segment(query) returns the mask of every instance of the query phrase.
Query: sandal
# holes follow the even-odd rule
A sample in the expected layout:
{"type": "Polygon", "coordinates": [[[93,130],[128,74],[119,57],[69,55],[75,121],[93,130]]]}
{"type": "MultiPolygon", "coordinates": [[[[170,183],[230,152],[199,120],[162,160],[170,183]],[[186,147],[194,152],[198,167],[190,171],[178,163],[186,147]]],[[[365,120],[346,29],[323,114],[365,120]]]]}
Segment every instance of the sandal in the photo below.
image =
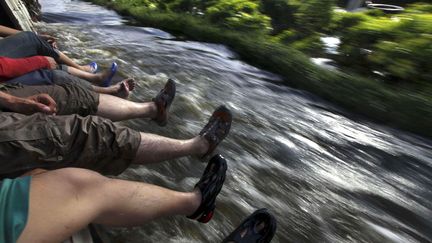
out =
{"type": "Polygon", "coordinates": [[[118,66],[116,62],[113,62],[110,69],[111,72],[109,76],[103,81],[102,86],[103,87],[109,87],[111,84],[112,79],[116,73],[118,69],[118,66]]]}
{"type": "Polygon", "coordinates": [[[223,243],[267,243],[271,241],[275,233],[276,229],[276,220],[274,217],[267,209],[263,208],[256,211],[251,215],[244,220],[228,237],[224,239],[223,243]]]}
{"type": "Polygon", "coordinates": [[[172,102],[173,102],[175,95],[176,91],[176,87],[175,83],[172,79],[168,79],[168,80],[163,89],[158,93],[156,97],[151,100],[155,102],[157,109],[157,115],[153,120],[160,126],[166,126],[168,117],[168,112],[172,102]]]}
{"type": "Polygon", "coordinates": [[[91,62],[87,65],[90,66],[90,73],[94,74],[97,73],[98,69],[98,64],[95,62],[91,62]]]}
{"type": "Polygon", "coordinates": [[[191,215],[186,217],[192,219],[196,219],[198,222],[205,223],[209,222],[213,216],[215,207],[215,201],[217,196],[221,190],[224,182],[227,168],[227,164],[225,159],[220,155],[214,155],[210,160],[199,182],[194,187],[200,189],[202,197],[201,203],[198,209],[191,215]]]}
{"type": "Polygon", "coordinates": [[[232,119],[232,115],[229,109],[224,106],[219,106],[213,113],[205,127],[200,131],[199,135],[203,137],[208,141],[209,145],[209,150],[201,157],[203,158],[212,153],[220,142],[228,135],[231,125],[232,119]]]}

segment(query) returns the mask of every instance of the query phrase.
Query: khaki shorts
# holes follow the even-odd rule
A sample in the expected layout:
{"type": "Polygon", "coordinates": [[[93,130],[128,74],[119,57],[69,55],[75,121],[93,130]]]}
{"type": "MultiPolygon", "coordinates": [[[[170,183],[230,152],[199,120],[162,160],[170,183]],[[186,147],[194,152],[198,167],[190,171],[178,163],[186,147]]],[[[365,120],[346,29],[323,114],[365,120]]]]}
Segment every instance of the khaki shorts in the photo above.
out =
{"type": "Polygon", "coordinates": [[[0,114],[0,179],[7,178],[13,178],[35,168],[54,169],[69,167],[76,167],[90,169],[103,174],[116,175],[122,173],[134,159],[141,140],[140,133],[134,130],[115,124],[110,120],[95,116],[82,117],[77,115],[57,116],[48,116],[40,113],[29,116],[15,113],[4,112],[0,114]]]}
{"type": "MultiPolygon", "coordinates": [[[[57,114],[59,115],[78,114],[83,116],[96,114],[99,103],[99,95],[87,87],[74,83],[64,83],[57,85],[38,85],[26,86],[18,84],[5,84],[0,87],[0,91],[2,91],[18,97],[26,97],[38,94],[45,93],[51,96],[57,104],[57,114]]],[[[6,109],[1,109],[4,111],[9,111],[6,109]]]]}
{"type": "Polygon", "coordinates": [[[9,112],[4,109],[0,114],[0,178],[13,178],[23,173],[36,168],[53,169],[68,167],[77,167],[90,169],[105,174],[116,175],[121,173],[128,167],[135,157],[141,139],[140,132],[115,124],[110,120],[95,116],[90,116],[96,113],[99,102],[99,95],[94,92],[75,84],[62,84],[60,85],[38,86],[2,85],[0,90],[19,97],[26,97],[41,93],[47,93],[56,101],[58,111],[56,116],[50,116],[39,113],[30,116],[9,112]]]}

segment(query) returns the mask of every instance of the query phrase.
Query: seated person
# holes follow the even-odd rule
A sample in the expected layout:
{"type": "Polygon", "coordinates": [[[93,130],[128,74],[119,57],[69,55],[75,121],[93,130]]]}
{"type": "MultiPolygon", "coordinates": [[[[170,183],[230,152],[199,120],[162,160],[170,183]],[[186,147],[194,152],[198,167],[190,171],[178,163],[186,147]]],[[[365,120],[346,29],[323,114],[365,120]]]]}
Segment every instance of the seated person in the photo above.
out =
{"type": "Polygon", "coordinates": [[[29,86],[23,87],[7,85],[3,87],[3,93],[0,93],[0,107],[4,110],[0,114],[0,160],[5,162],[0,163],[0,178],[13,178],[35,168],[54,169],[69,167],[77,167],[90,169],[101,173],[114,175],[122,173],[131,163],[140,164],[154,163],[190,155],[205,156],[211,153],[216,147],[227,135],[231,125],[232,117],[230,111],[223,106],[218,107],[210,118],[208,123],[196,137],[184,140],[173,139],[141,132],[113,123],[115,121],[136,118],[150,118],[163,127],[167,124],[168,112],[175,95],[175,81],[169,80],[165,86],[151,102],[143,103],[136,103],[109,95],[99,94],[76,85],[70,84],[43,86],[29,86]],[[40,111],[47,114],[58,114],[53,116],[40,113],[29,115],[40,111]]]}
{"type": "MultiPolygon", "coordinates": [[[[61,64],[55,67],[70,74],[86,80],[96,85],[107,87],[110,85],[112,78],[115,74],[118,68],[116,63],[112,63],[111,68],[103,72],[96,74],[97,68],[97,64],[93,62],[89,65],[79,65],[74,62],[68,57],[58,50],[53,37],[45,36],[45,39],[52,40],[51,44],[41,37],[32,32],[24,32],[6,27],[0,25],[0,36],[6,36],[8,37],[0,40],[0,56],[14,58],[19,58],[35,56],[44,56],[51,57],[56,63],[61,64]]],[[[24,79],[28,85],[42,85],[42,79],[49,75],[44,72],[51,72],[46,70],[41,70],[40,72],[36,72],[26,79],[24,79]]]]}
{"type": "MultiPolygon", "coordinates": [[[[12,84],[35,85],[48,85],[65,83],[69,82],[73,82],[87,88],[99,93],[115,95],[120,97],[125,98],[129,95],[129,92],[133,90],[135,86],[135,81],[130,78],[124,80],[115,85],[112,85],[108,87],[101,87],[93,85],[77,77],[68,74],[68,73],[58,70],[51,70],[56,68],[57,64],[51,57],[39,56],[31,56],[33,57],[19,58],[15,59],[6,57],[0,57],[0,82],[4,82],[12,84]]],[[[105,74],[93,74],[79,71],[89,76],[99,77],[99,81],[107,75],[105,74]]]]}
{"type": "Polygon", "coordinates": [[[0,37],[7,37],[0,40],[0,56],[4,56],[14,58],[18,58],[34,56],[48,56],[53,58],[57,63],[66,65],[83,71],[90,72],[96,71],[94,65],[78,65],[63,53],[58,50],[55,38],[47,35],[38,35],[35,33],[27,31],[21,31],[0,25],[0,37]]]}
{"type": "Polygon", "coordinates": [[[145,183],[108,178],[89,170],[74,168],[68,168],[39,173],[34,175],[0,181],[0,210],[2,210],[0,220],[0,242],[30,242],[34,243],[43,242],[62,242],[78,231],[85,227],[90,223],[94,223],[111,226],[138,226],[158,218],[176,215],[183,215],[201,222],[206,223],[212,218],[215,207],[215,201],[224,183],[227,166],[225,159],[217,155],[210,160],[201,178],[192,192],[180,192],[145,183]]]}

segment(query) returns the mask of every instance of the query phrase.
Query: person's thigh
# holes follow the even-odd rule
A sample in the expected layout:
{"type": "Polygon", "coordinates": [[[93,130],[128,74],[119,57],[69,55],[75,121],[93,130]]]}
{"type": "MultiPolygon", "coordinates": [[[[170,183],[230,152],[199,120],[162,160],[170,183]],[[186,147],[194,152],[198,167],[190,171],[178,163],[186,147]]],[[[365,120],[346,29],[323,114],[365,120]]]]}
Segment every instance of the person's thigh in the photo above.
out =
{"type": "Polygon", "coordinates": [[[8,177],[13,178],[35,168],[41,168],[50,170],[67,167],[77,167],[90,169],[105,174],[120,174],[130,165],[135,157],[141,138],[140,133],[131,129],[115,124],[110,120],[94,116],[81,117],[77,115],[61,116],[49,116],[42,114],[36,114],[29,116],[13,113],[1,112],[0,117],[0,162],[0,179],[8,177]]]}
{"type": "Polygon", "coordinates": [[[0,40],[0,56],[4,56],[14,58],[19,58],[40,55],[52,57],[58,61],[59,55],[58,51],[54,49],[45,41],[39,38],[36,34],[32,32],[25,31],[5,38],[0,40]]]}
{"type": "Polygon", "coordinates": [[[92,185],[104,180],[104,177],[94,172],[86,170],[71,168],[67,168],[43,173],[33,176],[31,182],[29,197],[28,221],[17,242],[61,242],[90,223],[99,213],[99,209],[102,202],[98,201],[95,195],[89,195],[87,188],[92,187],[92,185]]]}
{"type": "Polygon", "coordinates": [[[4,82],[10,84],[33,85],[51,85],[55,84],[58,85],[69,84],[73,84],[78,85],[88,90],[93,91],[93,86],[88,82],[84,80],[72,75],[67,72],[67,68],[65,65],[61,65],[62,68],[58,70],[53,70],[43,69],[37,70],[4,82]]]}
{"type": "Polygon", "coordinates": [[[96,114],[98,108],[99,102],[99,94],[98,94],[91,90],[78,84],[72,83],[65,83],[58,85],[40,85],[22,86],[18,86],[14,88],[7,88],[3,91],[5,92],[18,97],[22,97],[22,98],[44,93],[50,95],[55,101],[57,105],[57,115],[63,115],[78,114],[84,116],[96,114]]]}
{"type": "Polygon", "coordinates": [[[64,67],[60,70],[53,70],[52,73],[53,78],[52,79],[53,83],[58,85],[65,84],[75,84],[88,90],[93,91],[93,88],[90,82],[86,81],[82,79],[72,75],[67,72],[67,68],[63,65],[60,66],[64,67]]]}
{"type": "Polygon", "coordinates": [[[41,69],[42,70],[37,70],[23,75],[10,80],[6,81],[6,83],[11,84],[33,85],[50,85],[54,84],[53,79],[53,74],[51,70],[41,69]]]}

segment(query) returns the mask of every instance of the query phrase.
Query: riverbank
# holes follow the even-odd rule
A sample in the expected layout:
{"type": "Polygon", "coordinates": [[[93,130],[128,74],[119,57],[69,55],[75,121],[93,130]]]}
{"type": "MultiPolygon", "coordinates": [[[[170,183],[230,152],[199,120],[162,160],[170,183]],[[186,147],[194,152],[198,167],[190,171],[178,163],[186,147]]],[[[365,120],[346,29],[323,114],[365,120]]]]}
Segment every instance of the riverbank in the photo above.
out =
{"type": "Polygon", "coordinates": [[[132,17],[141,25],[159,28],[187,38],[199,41],[219,43],[226,45],[233,49],[241,58],[249,63],[281,75],[288,85],[309,91],[341,106],[351,111],[359,113],[380,122],[407,130],[425,136],[432,137],[432,125],[429,118],[432,117],[432,101],[431,92],[427,91],[419,92],[405,88],[394,87],[379,80],[368,79],[354,74],[330,71],[321,68],[311,63],[308,57],[298,51],[287,46],[274,42],[255,32],[237,32],[216,26],[203,19],[188,15],[155,11],[151,11],[146,8],[118,3],[107,0],[90,0],[91,2],[111,8],[123,15],[132,17]]]}

